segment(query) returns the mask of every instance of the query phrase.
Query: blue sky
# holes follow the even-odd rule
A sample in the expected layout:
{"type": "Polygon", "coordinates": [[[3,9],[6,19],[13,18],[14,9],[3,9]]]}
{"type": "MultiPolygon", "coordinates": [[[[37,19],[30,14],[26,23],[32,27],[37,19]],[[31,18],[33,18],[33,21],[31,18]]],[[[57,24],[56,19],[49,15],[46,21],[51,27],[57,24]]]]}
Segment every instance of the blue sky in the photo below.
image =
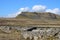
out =
{"type": "Polygon", "coordinates": [[[60,0],[0,0],[0,17],[7,16],[8,14],[12,14],[18,12],[20,8],[28,7],[31,8],[35,5],[43,5],[47,6],[48,10],[49,9],[59,8],[60,10],[60,0]]]}

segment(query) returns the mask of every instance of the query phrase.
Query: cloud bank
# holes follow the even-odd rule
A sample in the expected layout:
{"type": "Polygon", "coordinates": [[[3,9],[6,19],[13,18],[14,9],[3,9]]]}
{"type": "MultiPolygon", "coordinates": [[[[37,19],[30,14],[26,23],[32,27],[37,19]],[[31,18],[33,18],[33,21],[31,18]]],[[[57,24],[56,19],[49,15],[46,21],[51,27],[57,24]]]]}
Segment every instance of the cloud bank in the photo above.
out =
{"type": "Polygon", "coordinates": [[[46,6],[42,5],[36,5],[32,7],[32,10],[35,12],[45,12],[46,8],[46,6]]]}
{"type": "Polygon", "coordinates": [[[23,8],[20,8],[18,11],[18,12],[10,14],[9,13],[7,17],[11,17],[9,18],[14,17],[15,17],[22,12],[28,12],[29,10],[29,8],[27,7],[23,8]]]}
{"type": "Polygon", "coordinates": [[[60,9],[59,8],[49,9],[45,6],[44,5],[34,5],[32,8],[29,8],[29,7],[20,8],[17,13],[9,14],[8,17],[16,17],[17,15],[20,14],[21,12],[28,12],[32,10],[33,12],[51,12],[51,13],[60,14],[60,9]],[[32,9],[30,10],[30,9],[32,9]]]}
{"type": "Polygon", "coordinates": [[[47,9],[46,12],[52,12],[50,13],[60,14],[60,9],[59,8],[56,8],[52,9],[47,9]]]}

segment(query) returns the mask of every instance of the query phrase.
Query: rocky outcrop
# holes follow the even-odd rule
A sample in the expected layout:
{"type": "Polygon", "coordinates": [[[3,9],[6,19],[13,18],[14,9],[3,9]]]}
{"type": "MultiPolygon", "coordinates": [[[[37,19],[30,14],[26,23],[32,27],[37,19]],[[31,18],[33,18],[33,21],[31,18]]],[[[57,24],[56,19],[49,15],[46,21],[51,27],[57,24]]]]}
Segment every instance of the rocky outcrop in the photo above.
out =
{"type": "MultiPolygon", "coordinates": [[[[39,39],[43,40],[46,39],[47,40],[51,39],[50,40],[54,39],[55,40],[60,40],[60,28],[58,27],[55,28],[51,27],[24,27],[16,26],[18,27],[12,26],[1,26],[0,29],[5,32],[7,33],[11,33],[11,30],[15,29],[19,31],[20,31],[22,36],[21,37],[25,39],[23,40],[29,40],[27,39],[34,40],[41,40],[39,39]]],[[[22,39],[21,38],[21,40],[22,40],[22,39]]]]}
{"type": "Polygon", "coordinates": [[[31,40],[33,36],[35,38],[36,36],[37,40],[39,36],[41,39],[44,38],[53,37],[57,37],[57,35],[60,40],[60,37],[58,36],[60,32],[60,28],[37,28],[35,31],[35,29],[31,31],[26,31],[22,32],[22,34],[26,40],[27,37],[29,37],[31,40]]]}

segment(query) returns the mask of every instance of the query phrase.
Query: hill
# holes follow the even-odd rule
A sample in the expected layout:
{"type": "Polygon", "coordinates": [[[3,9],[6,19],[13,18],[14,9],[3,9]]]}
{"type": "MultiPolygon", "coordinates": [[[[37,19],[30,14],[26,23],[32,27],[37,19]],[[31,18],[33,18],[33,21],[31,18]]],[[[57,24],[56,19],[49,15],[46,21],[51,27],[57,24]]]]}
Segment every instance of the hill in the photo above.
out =
{"type": "Polygon", "coordinates": [[[60,15],[55,14],[53,13],[45,12],[41,13],[33,12],[23,12],[16,17],[17,18],[21,18],[25,19],[23,18],[34,19],[60,19],[60,15]]]}
{"type": "Polygon", "coordinates": [[[34,25],[32,26],[38,25],[36,26],[40,25],[38,26],[45,25],[43,26],[47,25],[45,26],[50,25],[55,25],[53,26],[58,25],[60,26],[60,15],[55,14],[53,13],[45,12],[41,13],[31,12],[22,12],[22,13],[18,15],[14,18],[1,18],[0,21],[0,25],[11,26],[24,26],[22,27],[27,26],[29,26],[34,25]]]}
{"type": "Polygon", "coordinates": [[[55,14],[51,13],[43,13],[29,12],[23,12],[20,14],[16,16],[18,17],[12,18],[0,18],[0,40],[35,40],[33,39],[35,38],[39,39],[38,40],[42,39],[42,40],[46,39],[44,40],[56,40],[54,39],[59,40],[60,40],[60,35],[59,37],[60,33],[60,27],[59,29],[60,25],[60,15],[55,14]],[[51,27],[52,27],[52,28],[51,29],[51,27]],[[54,27],[55,27],[55,28],[54,29],[54,27]],[[8,35],[9,35],[9,36],[8,37],[8,35]],[[31,39],[31,38],[32,38],[32,39],[31,39]]]}

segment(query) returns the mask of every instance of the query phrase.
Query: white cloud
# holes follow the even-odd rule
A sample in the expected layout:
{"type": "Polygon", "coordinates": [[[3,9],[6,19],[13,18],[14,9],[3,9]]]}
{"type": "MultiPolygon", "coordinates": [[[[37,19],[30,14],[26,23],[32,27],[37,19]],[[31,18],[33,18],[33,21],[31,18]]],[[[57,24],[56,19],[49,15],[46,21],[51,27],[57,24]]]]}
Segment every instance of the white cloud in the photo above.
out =
{"type": "Polygon", "coordinates": [[[7,17],[12,18],[12,17],[16,17],[17,15],[21,13],[22,12],[18,12],[16,13],[8,14],[7,17]]]}
{"type": "Polygon", "coordinates": [[[46,12],[52,12],[50,13],[60,14],[60,9],[59,8],[56,8],[52,9],[47,9],[46,12]]]}
{"type": "Polygon", "coordinates": [[[15,17],[22,12],[28,12],[29,10],[29,8],[27,7],[23,8],[20,8],[18,12],[16,13],[8,14],[7,18],[8,17],[15,17]]]}
{"type": "Polygon", "coordinates": [[[58,8],[50,9],[46,9],[47,7],[43,5],[34,5],[32,8],[33,11],[38,12],[49,12],[57,14],[60,14],[60,9],[58,8]]]}
{"type": "Polygon", "coordinates": [[[23,8],[18,9],[22,12],[26,12],[29,11],[29,8],[27,7],[23,8]]]}
{"type": "Polygon", "coordinates": [[[60,14],[60,9],[58,8],[50,9],[46,9],[47,7],[43,5],[34,5],[31,9],[30,11],[30,8],[28,7],[20,8],[17,13],[10,14],[9,13],[7,17],[15,17],[22,12],[30,12],[32,9],[32,11],[37,12],[52,12],[50,13],[60,14]]]}
{"type": "Polygon", "coordinates": [[[32,8],[33,11],[38,12],[45,12],[46,8],[46,6],[42,5],[34,5],[32,8]]]}

